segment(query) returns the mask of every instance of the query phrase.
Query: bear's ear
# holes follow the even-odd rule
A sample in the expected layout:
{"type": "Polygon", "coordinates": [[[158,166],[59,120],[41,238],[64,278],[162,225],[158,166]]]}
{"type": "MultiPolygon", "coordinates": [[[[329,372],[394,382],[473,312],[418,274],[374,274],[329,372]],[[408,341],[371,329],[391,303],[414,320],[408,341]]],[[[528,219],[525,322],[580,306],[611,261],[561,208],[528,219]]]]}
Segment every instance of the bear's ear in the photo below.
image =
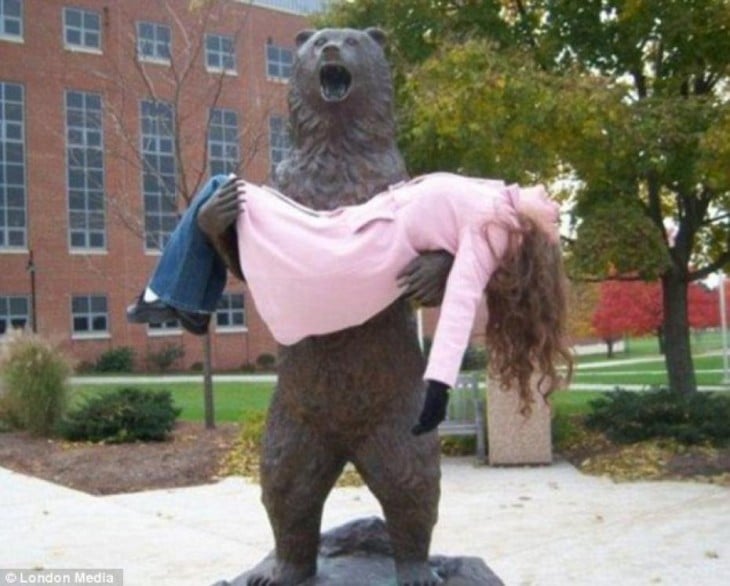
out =
{"type": "Polygon", "coordinates": [[[366,33],[378,43],[381,47],[385,47],[387,43],[387,35],[382,29],[374,27],[370,27],[365,30],[366,33]]]}
{"type": "Polygon", "coordinates": [[[316,33],[316,30],[310,29],[306,29],[299,32],[295,37],[295,41],[297,48],[301,47],[304,43],[316,33]]]}

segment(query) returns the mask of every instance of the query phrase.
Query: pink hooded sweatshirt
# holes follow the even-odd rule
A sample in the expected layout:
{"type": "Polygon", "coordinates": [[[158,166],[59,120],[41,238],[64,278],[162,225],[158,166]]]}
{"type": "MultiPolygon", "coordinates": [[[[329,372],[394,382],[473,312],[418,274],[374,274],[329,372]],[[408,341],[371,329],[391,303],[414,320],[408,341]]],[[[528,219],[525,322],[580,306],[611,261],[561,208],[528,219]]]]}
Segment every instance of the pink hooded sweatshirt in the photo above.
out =
{"type": "Polygon", "coordinates": [[[516,226],[516,210],[533,216],[557,242],[558,205],[548,199],[543,186],[522,189],[496,180],[471,178],[445,173],[435,173],[393,186],[366,203],[323,212],[312,210],[269,188],[240,181],[239,190],[243,210],[237,221],[241,266],[259,312],[277,341],[288,346],[310,335],[321,335],[360,325],[395,301],[404,292],[397,285],[397,274],[422,251],[446,250],[455,256],[448,280],[424,378],[454,386],[483,292],[507,245],[507,226],[516,226]]]}

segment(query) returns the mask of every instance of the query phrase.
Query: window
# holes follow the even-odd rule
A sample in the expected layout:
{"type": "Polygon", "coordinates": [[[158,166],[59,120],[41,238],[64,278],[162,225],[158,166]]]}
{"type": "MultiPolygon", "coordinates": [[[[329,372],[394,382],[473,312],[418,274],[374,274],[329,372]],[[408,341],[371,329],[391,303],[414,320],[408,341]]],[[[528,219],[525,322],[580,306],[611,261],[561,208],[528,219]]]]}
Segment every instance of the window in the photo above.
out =
{"type": "Polygon", "coordinates": [[[246,327],[244,300],[244,295],[241,293],[224,293],[219,301],[216,313],[216,324],[218,328],[231,328],[242,329],[246,327]]]}
{"type": "Polygon", "coordinates": [[[240,162],[240,157],[238,137],[238,117],[236,111],[225,109],[211,109],[208,133],[208,150],[210,170],[212,175],[225,174],[236,172],[240,162]]]}
{"type": "Polygon", "coordinates": [[[179,320],[172,320],[167,322],[159,323],[148,323],[148,332],[154,335],[164,335],[170,333],[177,334],[181,332],[182,330],[179,320]]]}
{"type": "Polygon", "coordinates": [[[98,13],[93,11],[66,7],[63,12],[64,22],[64,42],[67,47],[96,51],[101,49],[101,34],[100,17],[98,13]]]}
{"type": "Polygon", "coordinates": [[[169,27],[161,24],[146,22],[137,22],[137,55],[140,60],[159,61],[169,63],[171,54],[170,46],[171,44],[171,33],[169,27]]]}
{"type": "Polygon", "coordinates": [[[161,250],[167,242],[178,220],[176,201],[176,185],[175,180],[176,168],[174,142],[173,110],[171,105],[164,102],[142,100],[141,105],[141,153],[143,164],[142,174],[144,213],[145,246],[146,250],[161,250]]]}
{"type": "Polygon", "coordinates": [[[291,77],[291,72],[293,61],[293,51],[289,49],[270,44],[267,47],[267,76],[274,79],[287,80],[291,77]]]}
{"type": "Polygon", "coordinates": [[[22,248],[26,247],[27,222],[25,170],[24,111],[24,93],[21,85],[0,82],[0,248],[22,248]]]}
{"type": "Polygon", "coordinates": [[[286,157],[291,146],[291,143],[285,118],[280,116],[272,116],[269,120],[270,138],[269,142],[270,146],[270,151],[271,173],[274,174],[277,165],[286,157]]]}
{"type": "Polygon", "coordinates": [[[0,0],[0,38],[22,40],[23,34],[22,0],[0,0]]]}
{"type": "Polygon", "coordinates": [[[234,37],[225,35],[207,34],[206,39],[205,51],[206,57],[206,67],[210,70],[232,72],[236,72],[234,37]]]}
{"type": "Polygon", "coordinates": [[[103,249],[106,245],[102,117],[102,106],[101,95],[75,91],[66,91],[67,174],[67,186],[69,223],[69,239],[71,248],[94,249],[103,249]]]}
{"type": "Polygon", "coordinates": [[[72,310],[73,334],[95,334],[108,332],[108,316],[107,299],[105,295],[81,295],[72,297],[72,310]]]}
{"type": "Polygon", "coordinates": [[[29,314],[29,301],[27,296],[0,296],[0,335],[4,335],[11,329],[26,327],[30,323],[29,314]]]}

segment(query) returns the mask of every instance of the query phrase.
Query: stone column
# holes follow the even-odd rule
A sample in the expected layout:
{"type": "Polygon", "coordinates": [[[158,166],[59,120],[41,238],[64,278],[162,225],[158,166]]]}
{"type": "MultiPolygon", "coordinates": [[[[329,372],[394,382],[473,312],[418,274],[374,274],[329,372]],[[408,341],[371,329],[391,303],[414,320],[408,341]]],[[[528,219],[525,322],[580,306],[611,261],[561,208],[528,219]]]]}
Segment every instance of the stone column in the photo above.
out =
{"type": "Polygon", "coordinates": [[[535,397],[530,415],[526,417],[520,414],[517,390],[504,391],[497,382],[488,378],[487,405],[487,418],[489,457],[489,465],[511,465],[548,464],[552,463],[551,412],[550,408],[537,391],[537,376],[533,385],[535,397]]]}

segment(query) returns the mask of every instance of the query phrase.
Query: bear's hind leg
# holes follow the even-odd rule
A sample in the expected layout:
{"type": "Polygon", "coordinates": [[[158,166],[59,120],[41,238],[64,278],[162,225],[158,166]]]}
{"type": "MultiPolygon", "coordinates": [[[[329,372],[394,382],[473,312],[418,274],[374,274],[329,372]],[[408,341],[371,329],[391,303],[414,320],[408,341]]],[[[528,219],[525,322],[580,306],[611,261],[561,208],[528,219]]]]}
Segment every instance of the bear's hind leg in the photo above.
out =
{"type": "Polygon", "coordinates": [[[327,497],[343,468],[345,461],[328,448],[324,440],[305,425],[277,409],[275,400],[269,414],[265,436],[261,466],[261,481],[264,503],[275,538],[276,563],[263,575],[253,575],[248,582],[250,586],[293,586],[316,574],[322,512],[327,497]]]}
{"type": "Polygon", "coordinates": [[[417,438],[410,434],[410,427],[416,416],[399,414],[399,421],[382,424],[358,450],[355,465],[365,481],[382,506],[394,551],[398,582],[398,586],[435,586],[443,582],[431,569],[428,560],[432,530],[437,520],[440,483],[439,443],[437,433],[431,433],[417,438]]]}

